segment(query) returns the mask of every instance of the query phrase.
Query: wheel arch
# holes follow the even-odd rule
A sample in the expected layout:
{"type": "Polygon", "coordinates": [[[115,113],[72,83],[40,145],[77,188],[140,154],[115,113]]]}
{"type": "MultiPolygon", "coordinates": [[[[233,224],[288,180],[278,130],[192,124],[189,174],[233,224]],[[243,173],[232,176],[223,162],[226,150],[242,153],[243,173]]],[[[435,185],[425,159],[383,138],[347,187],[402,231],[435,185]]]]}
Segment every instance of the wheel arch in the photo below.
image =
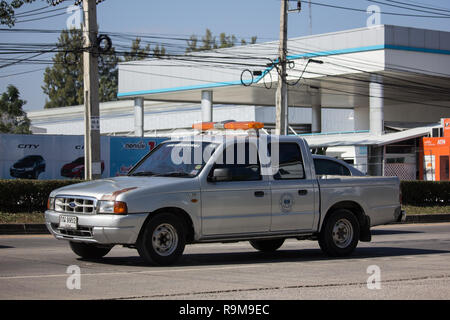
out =
{"type": "Polygon", "coordinates": [[[359,223],[360,229],[360,240],[365,241],[369,233],[370,238],[370,218],[366,215],[364,210],[360,204],[354,201],[342,201],[335,204],[328,209],[325,215],[324,220],[323,218],[319,227],[319,232],[321,231],[326,221],[331,215],[335,210],[345,209],[353,213],[356,217],[359,223]]]}
{"type": "Polygon", "coordinates": [[[161,213],[171,213],[175,215],[181,219],[186,228],[186,244],[193,243],[195,238],[195,234],[194,225],[192,219],[188,213],[184,210],[180,208],[176,207],[164,207],[153,211],[149,214],[142,226],[138,238],[140,237],[147,224],[152,218],[161,213]]]}

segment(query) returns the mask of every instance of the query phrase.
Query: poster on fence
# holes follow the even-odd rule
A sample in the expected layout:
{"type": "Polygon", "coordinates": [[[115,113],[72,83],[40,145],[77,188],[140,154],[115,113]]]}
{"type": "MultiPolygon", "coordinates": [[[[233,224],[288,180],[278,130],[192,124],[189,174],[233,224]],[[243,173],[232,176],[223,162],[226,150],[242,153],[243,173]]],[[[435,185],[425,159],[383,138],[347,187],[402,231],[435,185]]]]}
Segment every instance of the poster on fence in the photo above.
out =
{"type": "MultiPolygon", "coordinates": [[[[52,179],[61,179],[84,178],[84,140],[83,136],[43,135],[22,135],[2,134],[0,137],[0,178],[5,179],[16,179],[20,178],[45,180],[52,179]]],[[[109,137],[101,137],[102,178],[109,176],[109,137]]]]}
{"type": "Polygon", "coordinates": [[[126,175],[131,168],[143,157],[150,151],[154,149],[157,145],[167,138],[146,138],[124,137],[111,137],[110,144],[110,176],[119,176],[126,175]]]}

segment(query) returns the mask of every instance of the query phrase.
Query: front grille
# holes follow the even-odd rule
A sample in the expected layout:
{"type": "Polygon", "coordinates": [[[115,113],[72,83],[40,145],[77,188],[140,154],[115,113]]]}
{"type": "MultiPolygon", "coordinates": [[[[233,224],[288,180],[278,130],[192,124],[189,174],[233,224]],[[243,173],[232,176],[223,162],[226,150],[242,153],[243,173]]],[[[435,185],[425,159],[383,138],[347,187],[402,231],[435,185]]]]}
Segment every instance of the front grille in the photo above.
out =
{"type": "Polygon", "coordinates": [[[66,213],[83,214],[96,214],[96,205],[97,201],[95,198],[75,196],[74,197],[70,196],[57,196],[55,199],[55,211],[60,212],[66,213]]]}
{"type": "Polygon", "coordinates": [[[77,230],[74,230],[60,229],[58,225],[53,223],[51,225],[53,230],[57,233],[58,233],[65,236],[87,237],[92,237],[93,233],[92,231],[92,227],[90,227],[78,226],[77,230]]]}

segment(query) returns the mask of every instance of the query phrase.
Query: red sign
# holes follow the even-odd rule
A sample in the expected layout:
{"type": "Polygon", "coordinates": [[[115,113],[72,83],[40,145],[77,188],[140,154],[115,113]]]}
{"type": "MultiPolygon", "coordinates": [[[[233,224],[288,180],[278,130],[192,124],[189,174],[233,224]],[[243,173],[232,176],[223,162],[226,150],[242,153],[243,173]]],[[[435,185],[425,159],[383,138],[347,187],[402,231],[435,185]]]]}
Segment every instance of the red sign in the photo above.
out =
{"type": "Polygon", "coordinates": [[[444,125],[443,132],[444,130],[443,135],[445,137],[450,137],[450,119],[444,119],[444,125]]]}

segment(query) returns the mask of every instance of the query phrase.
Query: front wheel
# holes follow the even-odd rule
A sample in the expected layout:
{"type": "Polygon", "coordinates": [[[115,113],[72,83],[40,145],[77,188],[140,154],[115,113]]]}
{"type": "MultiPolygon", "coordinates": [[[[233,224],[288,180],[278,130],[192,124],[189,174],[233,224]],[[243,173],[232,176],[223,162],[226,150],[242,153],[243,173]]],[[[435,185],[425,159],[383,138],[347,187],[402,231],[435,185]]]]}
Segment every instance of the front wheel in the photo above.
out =
{"type": "Polygon", "coordinates": [[[139,254],[147,263],[154,265],[170,265],[176,262],[181,256],[185,247],[185,235],[186,233],[184,225],[178,217],[171,213],[161,213],[150,219],[144,227],[144,229],[139,237],[136,246],[139,254]]]}
{"type": "Polygon", "coordinates": [[[73,252],[82,258],[91,259],[101,258],[108,254],[112,248],[113,247],[100,247],[93,244],[70,242],[70,246],[73,252]]]}
{"type": "Polygon", "coordinates": [[[280,248],[283,244],[285,240],[286,239],[272,239],[268,240],[251,240],[250,243],[252,247],[262,252],[273,252],[280,248]]]}
{"type": "Polygon", "coordinates": [[[331,213],[331,214],[326,220],[319,235],[319,244],[323,252],[330,256],[337,257],[346,256],[351,254],[357,246],[360,233],[360,227],[357,218],[351,211],[345,209],[341,209],[331,213]]]}

